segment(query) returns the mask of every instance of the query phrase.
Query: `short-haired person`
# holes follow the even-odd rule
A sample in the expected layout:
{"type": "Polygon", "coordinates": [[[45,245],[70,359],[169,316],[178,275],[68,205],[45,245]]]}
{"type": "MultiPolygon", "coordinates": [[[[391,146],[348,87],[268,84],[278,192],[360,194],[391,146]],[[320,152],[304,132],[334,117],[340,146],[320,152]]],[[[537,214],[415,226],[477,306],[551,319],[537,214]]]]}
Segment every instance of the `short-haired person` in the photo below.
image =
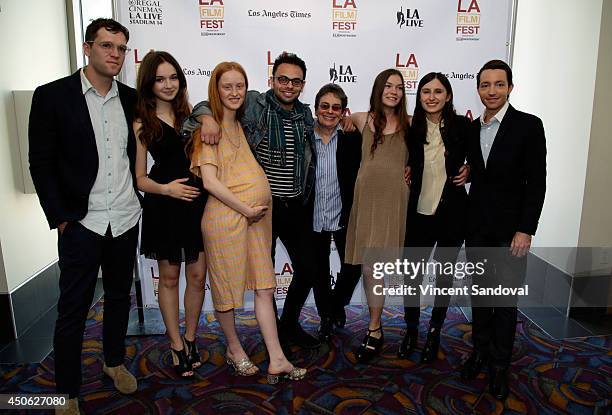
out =
{"type": "MultiPolygon", "coordinates": [[[[285,52],[277,57],[273,65],[270,90],[264,93],[250,91],[246,94],[244,113],[238,117],[254,156],[265,172],[270,184],[273,204],[272,223],[272,240],[280,239],[288,252],[294,271],[292,280],[287,292],[279,328],[279,334],[284,345],[295,344],[305,348],[319,347],[320,342],[304,330],[299,323],[299,316],[311,289],[324,291],[326,282],[317,278],[312,241],[312,206],[315,174],[314,121],[309,107],[298,100],[305,84],[306,68],[304,61],[294,54],[285,52]]],[[[196,105],[189,120],[184,125],[184,132],[191,132],[201,124],[197,119],[202,119],[202,135],[205,142],[215,144],[219,138],[208,139],[207,130],[218,131],[218,123],[210,117],[209,102],[203,102],[196,105]]],[[[275,243],[270,254],[274,257],[275,243]]]]}
{"type": "MultiPolygon", "coordinates": [[[[465,238],[465,218],[467,206],[467,193],[464,187],[469,169],[465,166],[469,122],[467,118],[456,114],[453,104],[453,92],[448,77],[438,72],[432,72],[425,75],[418,84],[416,103],[411,125],[410,136],[409,163],[411,171],[411,181],[405,245],[409,257],[417,261],[422,259],[426,262],[434,249],[434,259],[443,264],[456,262],[457,256],[465,238]]],[[[436,359],[440,341],[440,334],[450,300],[449,296],[437,296],[432,311],[426,342],[421,355],[421,362],[428,363],[436,359]]],[[[420,289],[414,297],[409,299],[413,303],[412,307],[405,307],[404,317],[407,327],[399,352],[399,357],[408,358],[417,345],[420,310],[420,289]]],[[[436,287],[452,287],[454,275],[436,275],[436,287]]],[[[424,276],[421,272],[412,284],[421,284],[424,276]]]]}
{"type": "Polygon", "coordinates": [[[78,398],[81,382],[81,349],[86,319],[94,294],[98,273],[101,266],[104,290],[104,315],[103,326],[104,372],[113,378],[115,387],[122,393],[134,393],[137,388],[137,380],[124,366],[125,348],[124,342],[128,323],[131,288],[141,210],[134,172],[136,144],[132,128],[136,95],[135,90],[115,80],[122,67],[128,47],[129,34],[126,28],[112,19],[95,19],[86,28],[83,50],[89,61],[88,65],[69,76],[39,87],[34,91],[29,124],[29,149],[30,171],[42,207],[51,228],[58,228],[58,249],[60,269],[58,311],[54,337],[56,392],[69,395],[70,401],[65,413],[78,413],[78,398]]]}
{"type": "Polygon", "coordinates": [[[255,312],[270,359],[268,370],[268,383],[277,383],[281,375],[291,380],[303,379],[307,370],[294,367],[283,354],[278,337],[273,301],[273,293],[276,282],[270,251],[272,243],[272,197],[269,184],[265,174],[253,155],[238,120],[243,112],[248,83],[246,74],[242,66],[235,62],[221,62],[212,72],[208,90],[208,96],[213,117],[222,127],[222,138],[217,145],[201,143],[199,130],[194,131],[192,141],[193,148],[191,170],[202,177],[203,184],[210,194],[201,222],[208,267],[215,314],[221,325],[227,340],[226,360],[240,376],[251,376],[259,371],[246,354],[235,330],[234,309],[242,307],[245,289],[253,289],[255,293],[255,312]]]}
{"type": "Polygon", "coordinates": [[[315,290],[315,302],[322,321],[318,335],[322,341],[328,341],[332,334],[334,325],[343,328],[346,321],[344,306],[348,304],[361,274],[360,267],[348,264],[344,260],[346,237],[346,229],[353,201],[354,187],[361,159],[361,136],[358,131],[346,132],[342,129],[340,122],[347,108],[348,99],[342,88],[335,84],[326,84],[317,92],[315,99],[315,111],[316,119],[314,128],[317,159],[313,219],[314,247],[321,280],[329,280],[330,270],[329,264],[330,244],[333,237],[340,259],[341,267],[332,293],[329,289],[322,298],[319,292],[315,290]]]}
{"type": "Polygon", "coordinates": [[[384,298],[372,298],[374,284],[371,265],[367,263],[368,248],[383,248],[397,250],[398,256],[405,240],[406,218],[409,190],[404,178],[404,172],[408,159],[408,137],[409,117],[407,113],[404,80],[402,75],[397,69],[387,69],[378,74],[373,85],[370,100],[369,112],[353,113],[351,117],[355,125],[362,134],[362,156],[354,191],[354,197],[347,230],[345,260],[348,264],[362,265],[364,284],[368,298],[370,318],[366,335],[356,354],[357,359],[362,362],[368,361],[380,352],[384,340],[381,320],[384,298]]]}
{"type": "MultiPolygon", "coordinates": [[[[546,184],[546,144],[542,121],[538,117],[517,110],[507,101],[513,89],[512,71],[506,63],[500,60],[493,60],[486,63],[479,71],[477,77],[477,87],[480,98],[485,107],[484,113],[474,122],[468,145],[468,162],[471,167],[467,234],[466,238],[467,256],[470,261],[482,261],[488,258],[487,273],[478,280],[482,284],[496,284],[501,281],[522,285],[531,240],[536,231],[545,196],[546,184]]],[[[509,395],[508,372],[511,361],[517,318],[516,297],[492,300],[472,295],[472,328],[473,351],[461,370],[461,377],[465,380],[473,380],[484,366],[489,366],[489,391],[496,398],[503,401],[509,395]]]]}
{"type": "Polygon", "coordinates": [[[136,173],[138,188],[144,192],[140,253],[158,262],[159,278],[158,302],[169,339],[174,368],[180,376],[189,377],[201,363],[195,340],[198,323],[203,302],[206,268],[200,224],[207,196],[201,192],[201,181],[196,179],[189,171],[190,162],[185,151],[186,142],[180,134],[181,123],[190,113],[191,109],[188,102],[187,83],[181,67],[173,56],[163,51],[151,51],[145,55],[140,65],[137,78],[137,89],[138,97],[134,130],[137,140],[136,173]],[[185,334],[182,338],[179,331],[179,277],[181,262],[185,262],[186,287],[184,297],[185,323],[185,334]],[[147,174],[147,151],[153,158],[155,162],[147,174]]]}

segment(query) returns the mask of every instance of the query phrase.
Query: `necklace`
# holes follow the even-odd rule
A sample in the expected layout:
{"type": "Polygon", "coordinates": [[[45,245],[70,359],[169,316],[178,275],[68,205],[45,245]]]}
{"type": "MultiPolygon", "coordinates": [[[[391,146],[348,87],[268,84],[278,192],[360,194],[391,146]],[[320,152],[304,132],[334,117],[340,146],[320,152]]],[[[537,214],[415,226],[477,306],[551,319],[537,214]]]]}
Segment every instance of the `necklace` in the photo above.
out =
{"type": "Polygon", "coordinates": [[[228,125],[222,123],[222,129],[226,138],[227,138],[230,143],[234,148],[239,149],[240,147],[241,142],[240,131],[240,127],[237,121],[234,122],[234,127],[231,132],[227,129],[228,125]]]}

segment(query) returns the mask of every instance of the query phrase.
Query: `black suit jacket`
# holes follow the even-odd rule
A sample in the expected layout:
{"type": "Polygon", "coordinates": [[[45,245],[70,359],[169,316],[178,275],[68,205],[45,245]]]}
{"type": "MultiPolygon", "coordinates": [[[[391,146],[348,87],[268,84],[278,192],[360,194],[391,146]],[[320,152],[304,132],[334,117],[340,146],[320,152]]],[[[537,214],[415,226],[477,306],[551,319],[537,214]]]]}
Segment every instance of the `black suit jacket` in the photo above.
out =
{"type": "Polygon", "coordinates": [[[353,201],[354,192],[354,188],[361,160],[361,152],[362,138],[361,134],[357,131],[349,133],[339,130],[338,135],[338,141],[336,153],[336,163],[338,179],[341,194],[342,208],[339,225],[344,228],[347,226],[353,201]]]}
{"type": "Polygon", "coordinates": [[[480,145],[480,118],[473,121],[468,150],[468,161],[471,166],[471,185],[469,195],[468,238],[475,235],[488,235],[503,243],[509,243],[517,231],[532,235],[535,234],[543,205],[546,187],[546,149],[545,136],[542,121],[536,116],[518,111],[510,105],[500,126],[489,154],[486,168],[480,145]]]}
{"type": "MultiPolygon", "coordinates": [[[[443,215],[442,221],[446,239],[465,240],[465,217],[467,206],[467,194],[465,186],[456,186],[451,179],[458,174],[460,168],[465,164],[470,128],[470,121],[465,117],[457,115],[455,119],[454,126],[443,139],[445,150],[445,165],[447,178],[436,214],[443,215]]],[[[424,162],[424,143],[409,135],[409,165],[411,169],[411,182],[406,233],[408,237],[410,230],[411,217],[417,214],[417,207],[422,185],[424,162]]]]}
{"type": "MultiPolygon", "coordinates": [[[[83,95],[79,70],[71,75],[36,88],[33,96],[29,122],[29,159],[31,175],[42,207],[51,229],[66,221],[76,221],[81,219],[87,214],[89,194],[97,176],[98,166],[98,156],[94,133],[86,101],[83,95]]],[[[127,149],[134,188],[139,198],[141,197],[136,187],[135,167],[136,144],[132,126],[136,99],[136,90],[118,82],[119,97],[124,111],[128,128],[128,138],[127,149]]]]}

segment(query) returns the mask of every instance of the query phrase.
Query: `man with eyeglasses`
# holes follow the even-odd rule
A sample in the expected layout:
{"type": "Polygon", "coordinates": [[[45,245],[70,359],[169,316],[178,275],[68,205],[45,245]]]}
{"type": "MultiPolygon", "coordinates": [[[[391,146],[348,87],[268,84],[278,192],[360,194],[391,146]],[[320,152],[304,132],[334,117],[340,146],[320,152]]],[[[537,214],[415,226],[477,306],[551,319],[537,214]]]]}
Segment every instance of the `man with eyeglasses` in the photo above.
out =
{"type": "MultiPolygon", "coordinates": [[[[325,282],[318,279],[313,250],[312,233],[313,190],[315,178],[314,122],[310,108],[298,100],[305,84],[306,66],[304,61],[294,54],[285,52],[276,58],[272,70],[271,89],[264,93],[249,91],[246,96],[245,111],[240,121],[247,139],[255,156],[267,175],[273,198],[272,220],[273,224],[273,240],[280,239],[289,254],[293,267],[293,277],[287,292],[282,315],[278,329],[283,348],[287,354],[291,343],[304,348],[316,348],[321,343],[301,327],[299,320],[301,310],[312,287],[316,291],[323,290],[325,282]]],[[[183,133],[189,135],[202,123],[202,140],[209,144],[216,144],[220,138],[219,126],[210,115],[207,101],[196,104],[190,118],[183,125],[183,133]]],[[[273,258],[276,245],[273,241],[272,253],[273,258]]]]}
{"type": "Polygon", "coordinates": [[[134,174],[135,151],[136,147],[132,126],[136,96],[135,90],[115,80],[124,62],[129,34],[126,28],[112,19],[95,19],[86,29],[83,50],[88,59],[88,65],[69,76],[39,87],[34,91],[29,124],[29,155],[31,175],[42,207],[51,229],[58,228],[58,249],[60,269],[58,311],[54,339],[56,392],[70,396],[69,405],[57,412],[79,414],[78,399],[81,382],[81,352],[85,324],[100,268],[103,274],[104,300],[103,340],[104,356],[103,371],[113,379],[114,385],[120,392],[127,394],[137,391],[137,380],[124,366],[125,348],[124,344],[130,307],[130,296],[141,209],[134,174]]]}

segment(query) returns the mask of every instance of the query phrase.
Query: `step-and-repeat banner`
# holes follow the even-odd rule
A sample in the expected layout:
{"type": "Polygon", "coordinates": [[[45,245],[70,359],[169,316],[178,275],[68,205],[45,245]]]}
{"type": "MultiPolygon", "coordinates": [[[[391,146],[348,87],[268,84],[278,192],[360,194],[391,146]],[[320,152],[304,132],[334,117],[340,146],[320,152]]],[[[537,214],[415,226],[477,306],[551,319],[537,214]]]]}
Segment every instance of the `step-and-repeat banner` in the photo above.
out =
{"type": "MultiPolygon", "coordinates": [[[[306,84],[300,100],[313,104],[317,90],[330,81],[339,84],[349,96],[349,111],[367,111],[372,84],[376,74],[387,68],[396,68],[403,73],[408,101],[408,113],[412,113],[419,78],[433,70],[447,74],[452,84],[457,112],[475,118],[481,113],[481,104],[476,92],[476,73],[483,63],[494,58],[508,59],[512,32],[513,0],[187,0],[115,0],[116,18],[129,29],[131,50],[126,59],[120,79],[133,86],[140,61],[149,50],[166,50],[179,61],[187,78],[191,103],[205,99],[209,78],[214,67],[221,61],[236,61],[242,64],[248,74],[250,89],[267,90],[275,57],[284,51],[297,53],[307,64],[306,84]]],[[[147,306],[157,306],[158,275],[156,262],[140,257],[144,301],[147,306]]],[[[292,276],[292,268],[286,252],[279,242],[276,253],[277,303],[281,306],[292,276]]],[[[337,255],[332,252],[332,280],[340,268],[337,255]]],[[[211,311],[210,295],[206,295],[204,308],[211,311]]],[[[252,306],[252,293],[247,293],[245,306],[252,306]]],[[[182,277],[180,293],[185,283],[182,277]]]]}

